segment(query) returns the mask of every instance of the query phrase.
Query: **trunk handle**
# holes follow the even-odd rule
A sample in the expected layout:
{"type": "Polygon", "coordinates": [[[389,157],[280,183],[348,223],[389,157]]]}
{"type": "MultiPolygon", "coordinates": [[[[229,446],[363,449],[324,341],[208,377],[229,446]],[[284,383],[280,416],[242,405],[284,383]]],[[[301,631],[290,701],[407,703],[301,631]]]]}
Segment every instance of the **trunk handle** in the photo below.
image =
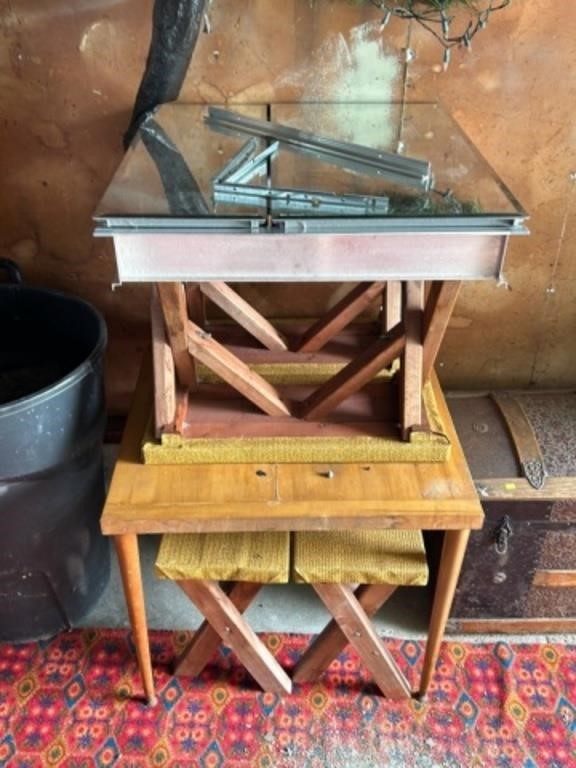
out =
{"type": "Polygon", "coordinates": [[[546,468],[534,430],[523,409],[520,402],[511,394],[507,392],[492,392],[490,396],[498,408],[509,430],[524,476],[532,487],[539,490],[544,487],[547,476],[546,468]]]}

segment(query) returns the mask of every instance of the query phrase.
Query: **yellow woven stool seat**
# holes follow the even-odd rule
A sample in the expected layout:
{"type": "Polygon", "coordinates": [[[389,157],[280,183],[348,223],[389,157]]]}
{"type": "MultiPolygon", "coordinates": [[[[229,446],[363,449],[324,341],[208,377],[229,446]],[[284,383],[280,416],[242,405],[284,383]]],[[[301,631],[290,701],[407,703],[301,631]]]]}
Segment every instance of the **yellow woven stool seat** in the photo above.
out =
{"type": "Polygon", "coordinates": [[[428,569],[422,532],[417,530],[386,530],[372,531],[367,530],[298,532],[294,534],[293,580],[306,583],[383,584],[421,586],[428,582],[428,569]]]}
{"type": "Polygon", "coordinates": [[[159,577],[175,580],[208,580],[253,582],[261,584],[270,583],[287,583],[289,579],[289,567],[290,549],[289,532],[231,532],[229,533],[169,534],[163,535],[156,561],[156,572],[159,577]]]}
{"type": "MultiPolygon", "coordinates": [[[[142,452],[144,463],[157,465],[212,463],[295,463],[368,462],[443,462],[449,459],[451,448],[431,384],[427,382],[422,389],[422,400],[430,431],[414,431],[408,441],[401,440],[394,434],[380,435],[358,434],[344,437],[333,435],[311,435],[304,438],[297,436],[279,436],[219,437],[207,435],[200,438],[164,433],[159,441],[155,438],[152,418],[143,439],[142,452]]],[[[287,366],[283,364],[280,369],[289,367],[291,371],[284,383],[298,383],[297,369],[309,370],[307,366],[287,366]]],[[[268,370],[261,374],[276,385],[279,379],[268,370]]]]}
{"type": "Polygon", "coordinates": [[[422,533],[417,530],[352,530],[350,531],[306,532],[294,534],[293,567],[293,579],[311,584],[333,618],[312,642],[293,670],[292,679],[296,682],[310,682],[317,679],[349,642],[354,648],[382,691],[390,698],[405,699],[411,696],[410,684],[376,631],[370,619],[390,597],[400,585],[420,586],[427,584],[428,572],[422,533]]]}

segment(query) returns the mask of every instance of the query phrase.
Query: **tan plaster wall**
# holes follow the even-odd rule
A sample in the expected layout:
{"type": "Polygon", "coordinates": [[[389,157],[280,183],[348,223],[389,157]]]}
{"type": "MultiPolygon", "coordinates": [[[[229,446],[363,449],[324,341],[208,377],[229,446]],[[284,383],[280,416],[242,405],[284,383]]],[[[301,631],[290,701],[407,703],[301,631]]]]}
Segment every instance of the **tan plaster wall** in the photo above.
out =
{"type": "MultiPolygon", "coordinates": [[[[429,36],[396,20],[380,37],[376,12],[359,8],[340,0],[284,0],[212,0],[211,33],[202,35],[180,98],[186,101],[348,100],[440,99],[453,113],[494,168],[530,212],[532,236],[512,242],[507,267],[508,289],[486,284],[465,286],[441,353],[442,379],[449,385],[461,387],[530,386],[571,386],[575,385],[576,267],[572,254],[576,237],[575,196],[571,172],[576,170],[576,41],[576,5],[552,0],[514,0],[511,8],[494,16],[487,30],[476,38],[473,53],[456,52],[447,74],[440,71],[441,51],[429,36]],[[406,65],[405,48],[412,48],[416,57],[406,65]]],[[[52,0],[0,0],[0,171],[0,254],[17,259],[29,281],[67,290],[87,298],[105,313],[109,326],[108,385],[110,410],[124,410],[133,384],[138,356],[147,338],[147,287],[124,286],[112,292],[115,270],[110,243],[92,239],[91,213],[122,155],[121,142],[144,65],[149,39],[150,0],[52,0]]],[[[295,293],[278,288],[260,286],[247,290],[263,309],[280,313],[295,309],[295,293]]],[[[303,314],[332,300],[333,288],[314,292],[310,304],[299,297],[296,309],[303,314]]]]}

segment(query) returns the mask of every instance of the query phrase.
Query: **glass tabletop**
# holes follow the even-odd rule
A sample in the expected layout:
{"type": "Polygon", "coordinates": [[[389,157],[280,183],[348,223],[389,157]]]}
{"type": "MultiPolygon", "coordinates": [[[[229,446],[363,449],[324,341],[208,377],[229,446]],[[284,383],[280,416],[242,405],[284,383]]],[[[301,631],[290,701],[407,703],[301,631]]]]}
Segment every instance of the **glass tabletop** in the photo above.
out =
{"type": "Polygon", "coordinates": [[[235,105],[231,108],[183,104],[165,104],[145,120],[116,172],[95,213],[97,235],[127,232],[291,232],[453,232],[525,234],[525,212],[454,120],[438,104],[420,103],[321,104],[235,105]]]}

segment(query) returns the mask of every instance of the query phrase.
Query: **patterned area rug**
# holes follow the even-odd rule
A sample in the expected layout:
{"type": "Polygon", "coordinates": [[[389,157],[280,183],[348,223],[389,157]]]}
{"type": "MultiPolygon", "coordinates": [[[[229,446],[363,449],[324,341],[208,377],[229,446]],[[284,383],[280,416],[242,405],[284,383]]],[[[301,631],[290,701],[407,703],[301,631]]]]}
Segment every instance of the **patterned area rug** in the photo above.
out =
{"type": "MultiPolygon", "coordinates": [[[[151,632],[159,705],[149,708],[138,699],[141,690],[129,635],[123,631],[77,631],[62,634],[49,642],[0,645],[0,766],[15,768],[58,766],[85,768],[109,766],[179,768],[376,768],[422,768],[426,767],[571,768],[576,765],[576,647],[559,645],[445,643],[428,701],[389,702],[377,694],[352,651],[341,655],[332,665],[321,684],[296,687],[294,694],[283,698],[258,691],[230,653],[223,651],[199,679],[172,678],[169,672],[171,663],[190,636],[186,633],[151,632]]],[[[389,648],[415,687],[422,659],[422,645],[409,641],[390,641],[389,648]]],[[[267,645],[287,667],[292,666],[308,642],[306,636],[266,635],[267,645]]]]}

